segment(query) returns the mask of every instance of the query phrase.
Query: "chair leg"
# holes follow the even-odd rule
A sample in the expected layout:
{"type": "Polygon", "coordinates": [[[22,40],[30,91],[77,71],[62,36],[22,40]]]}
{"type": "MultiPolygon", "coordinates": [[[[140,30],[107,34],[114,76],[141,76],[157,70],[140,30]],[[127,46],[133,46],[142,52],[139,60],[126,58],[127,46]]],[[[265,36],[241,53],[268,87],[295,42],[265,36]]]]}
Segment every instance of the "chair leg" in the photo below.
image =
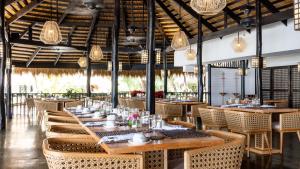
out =
{"type": "Polygon", "coordinates": [[[272,154],[271,149],[273,148],[269,146],[271,145],[270,144],[267,136],[267,133],[264,133],[263,136],[266,142],[267,146],[269,149],[269,153],[272,154]]]}
{"type": "Polygon", "coordinates": [[[297,135],[300,142],[300,131],[297,131],[297,135]]]}
{"type": "Polygon", "coordinates": [[[247,152],[247,156],[249,159],[250,155],[250,134],[247,134],[247,149],[248,147],[247,152]]]}
{"type": "Polygon", "coordinates": [[[281,132],[280,133],[280,154],[284,155],[283,154],[283,134],[285,133],[281,132]]]}

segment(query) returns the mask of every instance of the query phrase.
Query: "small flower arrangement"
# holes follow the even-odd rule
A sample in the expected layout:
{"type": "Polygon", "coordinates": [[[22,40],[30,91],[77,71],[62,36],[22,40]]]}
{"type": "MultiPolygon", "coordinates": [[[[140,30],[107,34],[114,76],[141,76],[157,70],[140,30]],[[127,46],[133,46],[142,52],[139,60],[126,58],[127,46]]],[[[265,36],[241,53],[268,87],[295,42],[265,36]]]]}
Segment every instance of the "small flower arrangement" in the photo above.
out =
{"type": "Polygon", "coordinates": [[[137,113],[133,113],[129,115],[128,118],[128,125],[131,127],[135,128],[139,126],[139,121],[140,115],[137,113]]]}

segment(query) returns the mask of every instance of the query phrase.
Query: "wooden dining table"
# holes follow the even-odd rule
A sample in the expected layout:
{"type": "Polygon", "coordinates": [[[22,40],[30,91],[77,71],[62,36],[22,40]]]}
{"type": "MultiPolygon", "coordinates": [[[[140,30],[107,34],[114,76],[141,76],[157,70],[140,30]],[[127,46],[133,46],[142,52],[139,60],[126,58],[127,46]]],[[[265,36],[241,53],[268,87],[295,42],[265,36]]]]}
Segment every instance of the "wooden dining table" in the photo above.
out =
{"type": "MultiPolygon", "coordinates": [[[[271,116],[271,120],[272,122],[270,128],[272,128],[273,123],[277,123],[279,121],[275,121],[274,118],[278,119],[279,114],[287,113],[298,112],[299,110],[300,109],[290,108],[275,108],[277,107],[271,108],[267,108],[257,107],[249,108],[229,107],[209,106],[207,106],[207,108],[216,109],[226,110],[244,112],[259,113],[270,114],[271,116]]],[[[255,153],[264,155],[265,154],[270,154],[270,152],[273,154],[278,154],[280,153],[280,149],[278,148],[274,148],[273,146],[272,135],[273,135],[272,131],[268,133],[268,138],[269,136],[271,151],[266,145],[262,145],[262,143],[264,143],[262,136],[257,134],[255,136],[255,144],[254,148],[250,148],[250,151],[255,153]]]]}
{"type": "MultiPolygon", "coordinates": [[[[66,113],[67,112],[78,121],[81,126],[101,145],[108,154],[118,154],[139,153],[143,153],[153,151],[164,151],[164,168],[167,169],[167,155],[168,150],[183,149],[193,149],[213,146],[217,145],[224,144],[224,139],[218,137],[212,136],[208,136],[192,138],[175,138],[177,139],[166,138],[159,140],[153,140],[146,144],[140,145],[136,145],[130,144],[126,142],[118,143],[101,143],[101,137],[96,133],[103,132],[124,131],[132,129],[128,126],[121,126],[112,128],[100,127],[89,127],[84,124],[89,119],[92,121],[106,121],[106,118],[99,118],[96,120],[92,118],[81,118],[76,115],[69,110],[65,109],[66,113]]],[[[138,129],[144,131],[143,128],[138,129]]]]}

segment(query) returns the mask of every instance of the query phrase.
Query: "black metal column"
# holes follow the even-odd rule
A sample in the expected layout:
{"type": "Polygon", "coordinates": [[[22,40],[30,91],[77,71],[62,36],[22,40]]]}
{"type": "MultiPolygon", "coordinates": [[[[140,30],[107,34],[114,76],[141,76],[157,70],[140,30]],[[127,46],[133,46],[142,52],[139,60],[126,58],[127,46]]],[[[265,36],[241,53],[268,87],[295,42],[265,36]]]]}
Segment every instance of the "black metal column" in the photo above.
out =
{"type": "Polygon", "coordinates": [[[147,36],[147,40],[148,58],[148,62],[146,70],[147,74],[147,82],[146,101],[146,108],[148,112],[149,110],[151,114],[155,114],[155,66],[155,0],[147,0],[148,8],[148,22],[147,31],[148,29],[147,36]]]}
{"type": "Polygon", "coordinates": [[[198,33],[197,50],[197,58],[198,76],[198,100],[199,102],[203,102],[203,72],[202,59],[202,55],[203,37],[202,24],[201,19],[202,21],[202,16],[199,15],[198,20],[198,33]]]}
{"type": "Polygon", "coordinates": [[[241,73],[241,93],[240,98],[241,100],[245,99],[245,81],[246,69],[246,65],[245,60],[241,60],[240,63],[240,67],[242,72],[241,73]]]}
{"type": "Polygon", "coordinates": [[[166,98],[168,90],[168,78],[167,80],[168,76],[167,63],[167,59],[166,44],[166,39],[164,36],[163,43],[163,49],[162,53],[163,57],[163,70],[164,74],[163,78],[164,86],[163,85],[164,91],[164,98],[166,98]]]}
{"type": "Polygon", "coordinates": [[[260,0],[256,0],[256,56],[259,57],[259,67],[257,70],[257,86],[256,86],[258,90],[257,97],[258,98],[260,99],[260,103],[262,106],[263,102],[262,85],[262,70],[263,66],[262,49],[262,20],[261,5],[260,0]]]}
{"type": "Polygon", "coordinates": [[[4,17],[5,10],[5,6],[6,0],[2,0],[1,2],[0,0],[0,31],[2,46],[2,50],[0,55],[2,55],[2,57],[0,63],[0,113],[1,117],[0,126],[1,129],[5,129],[6,125],[6,115],[5,110],[4,91],[4,77],[5,73],[6,55],[6,49],[5,30],[5,15],[4,17]]]}
{"type": "MultiPolygon", "coordinates": [[[[12,114],[13,116],[12,109],[12,101],[11,84],[11,78],[12,68],[11,51],[10,37],[8,37],[8,42],[6,44],[6,48],[7,58],[10,62],[9,61],[9,65],[6,65],[6,79],[7,77],[6,86],[6,112],[9,119],[12,119],[12,114]]],[[[8,27],[8,33],[10,36],[10,32],[8,27]]]]}
{"type": "Polygon", "coordinates": [[[119,33],[120,23],[120,0],[115,0],[114,18],[114,22],[112,34],[112,107],[115,108],[117,107],[118,103],[118,73],[119,69],[118,50],[119,33]]]}
{"type": "Polygon", "coordinates": [[[91,88],[90,84],[91,72],[91,59],[89,58],[90,46],[88,47],[87,58],[87,70],[86,68],[87,76],[87,81],[86,86],[87,96],[90,97],[91,95],[91,88]]]}
{"type": "Polygon", "coordinates": [[[207,96],[207,101],[208,105],[211,105],[211,64],[208,64],[207,68],[208,74],[208,78],[207,76],[208,80],[207,83],[208,87],[207,96]]]}

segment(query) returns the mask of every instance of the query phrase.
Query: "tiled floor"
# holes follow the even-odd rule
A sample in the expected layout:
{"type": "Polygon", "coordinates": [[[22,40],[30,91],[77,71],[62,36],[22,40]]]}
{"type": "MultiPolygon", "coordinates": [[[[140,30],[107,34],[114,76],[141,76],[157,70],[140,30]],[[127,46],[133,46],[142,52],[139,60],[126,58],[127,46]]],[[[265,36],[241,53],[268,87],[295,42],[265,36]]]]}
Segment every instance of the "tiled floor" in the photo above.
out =
{"type": "MultiPolygon", "coordinates": [[[[44,135],[41,131],[39,126],[35,123],[29,120],[28,116],[19,114],[14,116],[12,120],[8,122],[7,129],[5,132],[1,131],[0,134],[0,169],[46,169],[47,165],[42,152],[41,146],[44,135]]],[[[244,158],[242,168],[245,169],[300,169],[300,143],[295,134],[288,134],[285,138],[286,144],[284,158],[279,155],[267,156],[259,156],[251,153],[251,159],[244,158]]],[[[273,141],[276,143],[276,139],[273,141]]]]}

